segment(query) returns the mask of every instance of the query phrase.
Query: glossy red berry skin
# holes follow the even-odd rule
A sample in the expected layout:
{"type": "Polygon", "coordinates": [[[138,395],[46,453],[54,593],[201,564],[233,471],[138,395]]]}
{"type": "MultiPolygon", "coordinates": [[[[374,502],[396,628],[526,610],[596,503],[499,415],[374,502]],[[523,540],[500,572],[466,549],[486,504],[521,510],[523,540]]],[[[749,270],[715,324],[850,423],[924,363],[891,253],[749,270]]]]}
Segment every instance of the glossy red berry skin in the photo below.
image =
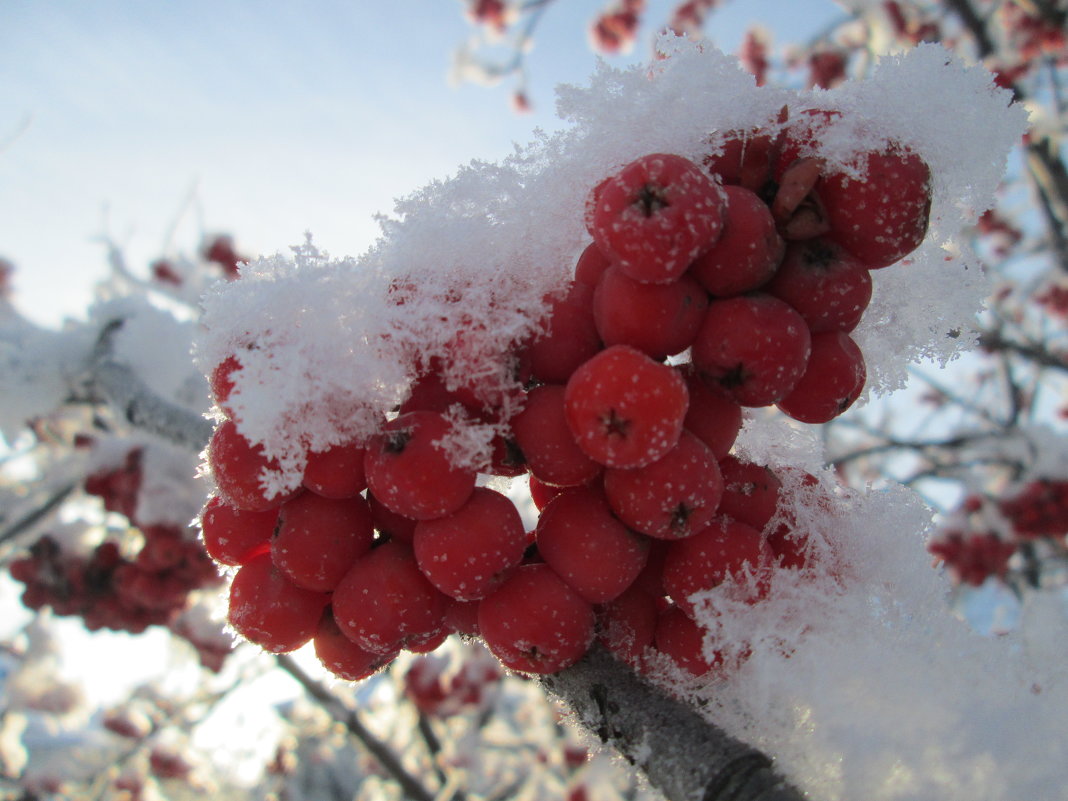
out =
{"type": "Polygon", "coordinates": [[[268,550],[278,520],[278,509],[273,509],[262,512],[251,512],[238,509],[228,504],[218,495],[208,501],[201,515],[201,527],[205,550],[215,561],[228,566],[242,565],[252,557],[268,550]]]}
{"type": "Polygon", "coordinates": [[[648,541],[630,530],[614,516],[601,490],[581,487],[569,489],[554,498],[542,512],[536,530],[538,551],[547,564],[586,600],[593,605],[613,600],[628,588],[643,569],[649,548],[648,541]]]}
{"type": "Polygon", "coordinates": [[[682,670],[694,677],[705,676],[722,665],[722,658],[717,652],[711,661],[704,654],[705,629],[698,625],[679,606],[670,606],[659,614],[654,635],[655,647],[657,651],[669,657],[682,670]]]}
{"type": "Polygon", "coordinates": [[[380,671],[394,659],[399,651],[386,654],[375,653],[362,648],[346,636],[337,625],[331,610],[327,609],[324,613],[313,639],[314,650],[317,657],[324,667],[336,677],[348,681],[360,681],[380,671]]]}
{"type": "Polygon", "coordinates": [[[509,498],[489,488],[479,486],[459,510],[447,516],[417,523],[414,536],[413,551],[420,570],[438,590],[456,600],[469,601],[484,598],[504,582],[509,571],[520,563],[527,545],[527,537],[520,514],[509,498]]]}
{"type": "Polygon", "coordinates": [[[511,422],[513,436],[532,476],[543,482],[558,486],[576,486],[585,484],[601,473],[603,466],[588,456],[576,442],[567,421],[565,410],[565,385],[545,384],[529,390],[524,408],[511,422]]]}
{"type": "Polygon", "coordinates": [[[870,301],[872,290],[872,281],[868,267],[841,247],[823,237],[791,243],[781,264],[774,277],[764,290],[792,306],[805,320],[813,334],[825,331],[852,331],[859,322],[870,301]]]}
{"type": "Polygon", "coordinates": [[[615,656],[628,665],[641,670],[647,649],[653,646],[659,611],[657,598],[640,587],[632,586],[614,600],[597,608],[597,639],[615,656]]]}
{"type": "Polygon", "coordinates": [[[636,281],[617,268],[613,267],[604,272],[593,296],[593,312],[597,331],[606,346],[621,344],[631,346],[658,360],[681,352],[691,345],[696,335],[708,304],[707,293],[693,277],[685,275],[672,282],[660,284],[647,284],[636,281]]]}
{"type": "Polygon", "coordinates": [[[825,174],[816,188],[831,228],[827,234],[872,269],[888,266],[908,255],[921,244],[927,232],[931,202],[931,177],[929,167],[916,153],[892,144],[888,149],[862,154],[856,159],[864,175],[863,179],[852,178],[844,171],[825,174]]]}
{"type": "Polygon", "coordinates": [[[694,594],[715,587],[729,579],[739,581],[748,600],[757,601],[766,593],[768,572],[773,556],[760,531],[727,518],[721,518],[691,537],[672,543],[668,548],[663,567],[664,590],[689,617],[696,617],[694,594]]]}
{"type": "Polygon", "coordinates": [[[754,294],[712,301],[692,349],[692,361],[702,379],[716,384],[730,397],[743,406],[755,407],[771,405],[789,393],[803,374],[810,351],[810,332],[802,316],[785,302],[766,294],[754,294]]]}
{"type": "Polygon", "coordinates": [[[689,273],[711,294],[718,297],[728,297],[755,290],[770,280],[783,257],[785,244],[777,229],[768,207],[754,192],[739,186],[726,186],[723,190],[727,198],[725,222],[722,234],[714,245],[697,258],[689,269],[689,273]]]}
{"type": "Polygon", "coordinates": [[[342,632],[363,649],[385,655],[405,647],[409,641],[418,641],[438,633],[444,626],[444,615],[449,600],[421,572],[410,547],[403,542],[391,541],[377,547],[356,561],[334,590],[332,601],[335,619],[342,632]]]}
{"type": "Polygon", "coordinates": [[[521,353],[520,357],[532,377],[540,382],[564,384],[577,367],[597,353],[602,345],[590,303],[591,289],[582,283],[575,283],[566,295],[550,300],[546,318],[537,334],[521,353]]]}
{"type": "Polygon", "coordinates": [[[805,372],[794,389],[777,404],[779,409],[795,419],[805,423],[816,424],[828,422],[844,412],[854,403],[863,390],[866,379],[866,369],[863,352],[845,332],[830,331],[813,335],[812,352],[805,372]]]}
{"type": "Polygon", "coordinates": [[[261,445],[253,445],[239,432],[235,423],[227,419],[215,429],[208,450],[208,461],[221,496],[232,506],[247,511],[265,511],[279,506],[296,492],[268,495],[261,481],[264,472],[278,469],[278,463],[266,458],[261,445]]]}
{"type": "Polygon", "coordinates": [[[723,490],[723,483],[717,461],[708,447],[694,435],[684,430],[676,446],[657,461],[643,467],[628,469],[608,468],[605,473],[604,488],[608,502],[616,516],[634,530],[658,539],[674,540],[692,536],[710,523],[716,513],[723,490]]]}
{"type": "Polygon", "coordinates": [[[652,283],[670,282],[681,276],[696,256],[713,244],[720,235],[723,217],[723,194],[718,185],[696,165],[681,156],[669,154],[650,154],[634,161],[599,186],[591,211],[589,226],[597,247],[634,280],[652,283]]]}
{"type": "Polygon", "coordinates": [[[228,416],[233,417],[233,412],[227,403],[235,385],[231,374],[241,369],[241,363],[233,356],[229,356],[214,368],[209,377],[209,385],[212,397],[215,402],[228,416]]]}
{"type": "Polygon", "coordinates": [[[565,411],[568,424],[579,446],[589,457],[606,466],[627,468],[649,464],[662,456],[678,442],[688,405],[688,395],[684,380],[672,367],[657,362],[635,349],[620,344],[606,349],[577,369],[565,387],[565,411]]]}
{"type": "Polygon", "coordinates": [[[758,530],[762,530],[777,512],[782,483],[772,470],[763,465],[743,461],[731,454],[720,461],[724,490],[720,505],[720,513],[758,530]]]}
{"type": "Polygon", "coordinates": [[[273,653],[284,653],[297,649],[309,641],[317,630],[322,613],[330,598],[328,594],[302,588],[293,583],[275,567],[269,554],[263,552],[238,569],[230,587],[228,620],[231,626],[246,639],[273,653]]]}
{"type": "Polygon", "coordinates": [[[591,290],[596,287],[601,275],[611,264],[610,258],[598,249],[596,243],[591,243],[584,250],[576,264],[574,277],[576,284],[581,284],[591,290]]]}
{"type": "Polygon", "coordinates": [[[323,451],[309,453],[303,479],[304,487],[323,497],[334,499],[352,498],[360,494],[367,486],[364,467],[365,449],[362,443],[351,442],[333,446],[323,451]]]}
{"type": "Polygon", "coordinates": [[[362,497],[336,499],[324,498],[312,492],[305,492],[282,505],[278,514],[278,522],[271,546],[273,562],[290,580],[302,587],[322,592],[332,591],[354,562],[370,550],[374,541],[373,521],[367,501],[362,497]]]}
{"type": "Polygon", "coordinates": [[[518,671],[537,674],[557,672],[575,663],[585,654],[594,638],[595,615],[592,605],[587,602],[545,563],[521,565],[498,590],[479,603],[479,630],[488,648],[505,666],[518,671]]]}
{"type": "Polygon", "coordinates": [[[365,461],[365,468],[369,489],[382,504],[393,512],[416,520],[433,519],[455,511],[466,502],[475,486],[477,472],[473,469],[453,465],[447,449],[437,444],[451,433],[452,425],[442,414],[430,411],[414,411],[401,415],[388,423],[383,432],[369,439],[365,461]]]}
{"type": "Polygon", "coordinates": [[[689,397],[689,405],[684,421],[685,430],[693,434],[709,448],[717,460],[724,458],[730,451],[744,422],[742,407],[715,384],[710,384],[701,380],[692,363],[685,363],[678,368],[686,383],[689,397]]]}

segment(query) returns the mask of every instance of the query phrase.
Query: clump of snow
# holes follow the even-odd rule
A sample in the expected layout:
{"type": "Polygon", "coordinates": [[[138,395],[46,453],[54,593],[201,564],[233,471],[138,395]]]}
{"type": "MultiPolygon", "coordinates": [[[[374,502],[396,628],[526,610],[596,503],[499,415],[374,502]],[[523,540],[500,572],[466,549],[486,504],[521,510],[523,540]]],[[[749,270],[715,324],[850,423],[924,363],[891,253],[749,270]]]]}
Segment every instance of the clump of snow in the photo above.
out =
{"type": "Polygon", "coordinates": [[[822,489],[808,487],[808,497],[787,483],[788,495],[810,538],[809,565],[802,571],[777,571],[767,600],[751,605],[736,601],[728,585],[701,594],[702,613],[709,626],[706,648],[746,653],[744,663],[726,678],[687,691],[707,716],[734,735],[774,754],[784,774],[820,801],[855,799],[970,799],[1063,798],[1063,751],[1059,734],[1068,705],[1068,669],[1056,650],[1068,634],[1065,602],[1054,594],[1033,594],[1027,600],[1020,632],[995,638],[979,636],[946,609],[947,580],[931,567],[922,544],[931,516],[913,494],[902,487],[867,493],[831,488],[834,480],[824,475],[822,489]],[[820,496],[834,499],[831,514],[818,510],[820,496]]]}

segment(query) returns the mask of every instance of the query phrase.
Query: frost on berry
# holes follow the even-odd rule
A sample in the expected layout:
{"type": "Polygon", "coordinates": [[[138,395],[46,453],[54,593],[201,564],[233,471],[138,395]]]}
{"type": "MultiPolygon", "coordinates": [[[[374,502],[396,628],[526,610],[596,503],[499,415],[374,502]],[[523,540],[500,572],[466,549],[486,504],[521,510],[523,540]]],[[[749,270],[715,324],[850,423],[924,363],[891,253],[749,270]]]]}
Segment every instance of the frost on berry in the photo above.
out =
{"type": "Polygon", "coordinates": [[[328,594],[300,587],[293,583],[274,566],[269,554],[264,553],[252,559],[239,569],[232,582],[230,591],[228,620],[235,630],[248,640],[273,653],[282,653],[294,650],[310,640],[317,629],[322,612],[329,600],[328,594]]]}
{"type": "Polygon", "coordinates": [[[277,462],[267,458],[262,447],[251,443],[240,433],[235,423],[227,419],[216,429],[208,449],[208,461],[222,497],[236,508],[248,511],[264,511],[279,506],[288,496],[269,489],[269,476],[279,468],[277,462]]]}
{"type": "Polygon", "coordinates": [[[542,512],[535,534],[539,553],[548,565],[586,600],[594,604],[612,601],[630,586],[645,566],[649,547],[648,541],[631,530],[615,517],[602,491],[584,487],[568,489],[552,500],[542,512]]]}
{"type": "Polygon", "coordinates": [[[724,197],[718,185],[694,163],[678,155],[658,153],[637,159],[599,186],[590,214],[590,227],[598,248],[611,257],[625,274],[638,281],[653,283],[669,282],[682,275],[694,258],[717,240],[722,230],[724,197]]]}
{"type": "Polygon", "coordinates": [[[635,530],[658,539],[683,539],[697,533],[711,522],[717,511],[723,491],[723,482],[717,462],[711,450],[693,434],[684,430],[676,446],[659,459],[642,467],[627,469],[610,468],[605,472],[604,489],[611,509],[622,521],[635,530]]]}
{"type": "Polygon", "coordinates": [[[452,464],[448,450],[438,443],[453,431],[453,426],[443,414],[427,411],[415,411],[401,415],[388,423],[381,434],[375,436],[368,442],[364,465],[369,489],[382,504],[395,513],[418,520],[440,517],[455,511],[467,500],[475,486],[476,470],[452,464]]]}
{"type": "Polygon", "coordinates": [[[716,384],[730,397],[743,406],[765,406],[781,399],[792,390],[803,374],[810,352],[811,336],[807,325],[799,313],[786,303],[768,294],[754,293],[711,302],[692,349],[692,361],[702,380],[716,384]]]}
{"type": "Polygon", "coordinates": [[[391,541],[378,546],[356,561],[335,588],[331,599],[335,620],[344,634],[363,649],[385,655],[404,647],[410,642],[435,635],[443,629],[447,597],[434,587],[420,570],[410,547],[402,542],[391,541]]]}
{"type": "Polygon", "coordinates": [[[447,516],[420,522],[416,525],[412,544],[415,557],[421,571],[439,591],[459,601],[477,600],[489,594],[505,580],[509,571],[520,563],[527,545],[527,537],[520,514],[510,498],[484,486],[475,489],[464,505],[447,516]]]}
{"type": "Polygon", "coordinates": [[[274,563],[291,581],[305,588],[326,592],[332,591],[353,563],[370,549],[374,541],[372,515],[364,497],[336,499],[324,498],[312,492],[306,492],[282,504],[278,512],[277,523],[271,543],[271,552],[274,563]]]}
{"type": "Polygon", "coordinates": [[[610,467],[636,467],[651,463],[672,449],[680,437],[688,404],[685,382],[672,367],[657,362],[635,349],[621,344],[605,349],[576,370],[566,386],[564,401],[567,422],[580,448],[595,461],[610,467]]]}
{"type": "Polygon", "coordinates": [[[594,637],[595,614],[592,606],[573,589],[544,562],[520,566],[501,587],[480,602],[478,620],[480,633],[489,649],[505,666],[518,671],[530,673],[554,673],[578,661],[586,652],[594,637]]]}

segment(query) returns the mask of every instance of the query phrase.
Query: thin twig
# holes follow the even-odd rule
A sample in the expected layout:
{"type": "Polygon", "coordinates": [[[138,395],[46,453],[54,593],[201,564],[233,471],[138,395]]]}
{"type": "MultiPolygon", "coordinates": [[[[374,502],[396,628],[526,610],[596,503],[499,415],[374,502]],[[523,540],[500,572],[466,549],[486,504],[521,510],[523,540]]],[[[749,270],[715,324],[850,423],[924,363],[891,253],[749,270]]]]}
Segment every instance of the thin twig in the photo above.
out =
{"type": "Polygon", "coordinates": [[[346,727],[379,762],[382,766],[396,781],[406,795],[415,801],[434,801],[435,795],[405,768],[389,745],[374,735],[364,724],[356,711],[346,705],[323,685],[310,676],[288,655],[281,654],[276,656],[278,666],[295,679],[313,699],[336,720],[346,727]]]}

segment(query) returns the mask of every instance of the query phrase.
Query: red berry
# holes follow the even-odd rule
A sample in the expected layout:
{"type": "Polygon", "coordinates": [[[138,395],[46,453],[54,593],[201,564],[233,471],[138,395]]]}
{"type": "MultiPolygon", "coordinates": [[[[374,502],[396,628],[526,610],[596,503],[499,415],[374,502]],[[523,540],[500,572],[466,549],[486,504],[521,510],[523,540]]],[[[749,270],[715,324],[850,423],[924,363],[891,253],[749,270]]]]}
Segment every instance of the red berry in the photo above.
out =
{"type": "Polygon", "coordinates": [[[262,553],[238,569],[230,588],[228,620],[235,630],[248,640],[273,653],[282,653],[294,650],[309,641],[317,630],[322,612],[329,600],[328,594],[302,588],[293,583],[275,567],[269,554],[262,553]]]}
{"type": "Polygon", "coordinates": [[[715,384],[708,384],[701,380],[691,362],[678,367],[685,380],[689,396],[689,406],[684,421],[685,428],[708,446],[717,460],[724,458],[731,450],[743,423],[742,407],[715,384]]]}
{"type": "Polygon", "coordinates": [[[617,598],[598,608],[598,640],[615,656],[632,667],[641,667],[646,649],[653,645],[658,617],[657,598],[640,587],[632,586],[617,598]]]}
{"type": "Polygon", "coordinates": [[[312,492],[307,492],[283,504],[279,511],[277,528],[271,546],[272,557],[276,566],[292,581],[300,586],[323,592],[331,591],[359,557],[369,551],[374,541],[372,517],[366,500],[361,497],[338,499],[324,498],[312,492]]]}
{"type": "Polygon", "coordinates": [[[209,379],[209,384],[212,396],[216,404],[226,412],[228,416],[233,416],[232,411],[226,404],[234,387],[234,382],[231,376],[236,371],[242,368],[235,356],[229,356],[213,369],[209,379]]]}
{"type": "Polygon", "coordinates": [[[498,590],[479,603],[479,630],[488,648],[507,668],[528,673],[553,673],[572,665],[584,656],[594,636],[595,615],[592,607],[545,563],[521,565],[498,590]]]}
{"type": "Polygon", "coordinates": [[[369,488],[376,498],[391,511],[416,520],[430,519],[443,516],[457,510],[466,502],[474,488],[477,476],[477,470],[452,465],[448,451],[438,443],[452,433],[452,425],[440,412],[416,411],[403,414],[388,423],[382,433],[372,437],[368,444],[365,460],[365,467],[369,488]]]}
{"type": "Polygon", "coordinates": [[[868,267],[840,247],[823,237],[790,243],[777,274],[763,290],[792,306],[805,320],[812,334],[829,330],[850,331],[856,327],[869,303],[872,291],[872,282],[868,267]]]}
{"type": "Polygon", "coordinates": [[[671,606],[661,612],[658,618],[654,636],[656,650],[670,657],[675,664],[684,671],[694,676],[704,676],[720,666],[723,660],[717,651],[711,661],[704,654],[705,629],[692,620],[677,606],[671,606]]]}
{"type": "Polygon", "coordinates": [[[815,424],[827,422],[848,409],[862,392],[866,379],[866,368],[862,352],[847,334],[836,330],[817,334],[812,337],[812,351],[805,372],[793,390],[777,403],[778,407],[788,415],[802,422],[815,424]]]}
{"type": "Polygon", "coordinates": [[[550,301],[548,313],[541,330],[524,349],[520,357],[529,370],[532,377],[543,383],[565,383],[575,369],[598,352],[602,347],[590,302],[590,288],[577,283],[568,294],[550,301]]]}
{"type": "Polygon", "coordinates": [[[747,599],[752,602],[760,599],[767,590],[766,577],[773,557],[759,530],[727,518],[721,518],[694,536],[672,543],[669,547],[664,561],[663,578],[665,591],[686,614],[692,617],[696,615],[694,595],[717,586],[730,578],[740,583],[747,599]]]}
{"type": "Polygon", "coordinates": [[[399,541],[389,541],[377,547],[356,561],[335,588],[332,598],[335,619],[342,631],[362,648],[381,654],[387,654],[404,647],[410,641],[417,641],[437,633],[443,628],[447,598],[433,586],[420,570],[410,547],[399,541]]]}
{"type": "Polygon", "coordinates": [[[703,163],[707,171],[719,177],[724,185],[736,184],[755,192],[762,191],[770,178],[771,169],[779,146],[780,135],[778,126],[786,122],[788,110],[785,105],[781,110],[776,121],[770,121],[765,127],[748,130],[737,130],[729,131],[710,142],[717,147],[717,152],[706,156],[703,163]]]}
{"type": "Polygon", "coordinates": [[[766,283],[774,274],[783,256],[785,246],[767,206],[753,191],[737,186],[725,186],[724,191],[727,198],[726,217],[723,232],[717,242],[694,261],[688,272],[712,295],[722,297],[737,295],[756,289],[766,283]]]}
{"type": "Polygon", "coordinates": [[[537,479],[534,475],[529,475],[529,491],[533,502],[539,511],[543,510],[552,499],[568,488],[549,484],[537,479]]]}
{"type": "Polygon", "coordinates": [[[619,596],[635,579],[644,567],[649,549],[648,542],[614,517],[602,492],[590,488],[580,487],[570,489],[556,497],[541,513],[536,530],[538,551],[547,564],[587,601],[594,604],[607,602],[619,596]]]}
{"type": "Polygon", "coordinates": [[[577,284],[581,284],[591,289],[595,288],[600,279],[601,274],[611,265],[611,259],[599,250],[595,243],[592,243],[585,248],[576,265],[574,278],[577,284]]]}
{"type": "Polygon", "coordinates": [[[720,461],[724,490],[720,505],[720,513],[761,531],[776,513],[782,484],[778,477],[766,466],[742,461],[731,454],[720,461]]]}
{"type": "Polygon", "coordinates": [[[324,667],[335,676],[347,681],[358,681],[373,675],[391,662],[399,651],[388,654],[380,654],[363,649],[344,634],[335,621],[332,610],[328,608],[324,613],[313,639],[315,654],[324,667]]]}
{"type": "Polygon", "coordinates": [[[262,445],[252,445],[238,430],[234,421],[226,420],[215,429],[208,450],[208,460],[221,496],[234,507],[249,511],[265,511],[279,506],[296,492],[268,496],[261,480],[267,471],[278,470],[278,462],[265,458],[262,445]]]}
{"type": "Polygon", "coordinates": [[[368,491],[367,498],[375,529],[384,540],[398,540],[410,544],[414,537],[414,531],[418,521],[393,512],[385,507],[368,491]]]}
{"type": "Polygon", "coordinates": [[[651,463],[662,456],[676,444],[681,433],[688,404],[685,382],[671,366],[658,363],[636,349],[616,344],[604,350],[577,369],[567,384],[565,392],[565,410],[568,424],[580,448],[596,462],[613,467],[636,467],[651,463]]]}
{"type": "Polygon", "coordinates": [[[333,446],[322,452],[309,452],[304,473],[303,484],[308,489],[323,497],[336,499],[349,498],[359,495],[367,486],[364,467],[365,449],[362,443],[352,442],[333,446]]]}
{"type": "Polygon", "coordinates": [[[252,512],[241,510],[229,505],[218,495],[208,501],[201,515],[201,526],[204,545],[208,554],[219,563],[231,566],[241,565],[255,555],[268,550],[278,520],[278,510],[274,509],[263,512],[252,512]]]}
{"type": "Polygon", "coordinates": [[[477,487],[463,507],[447,516],[417,523],[412,547],[419,568],[436,588],[452,598],[463,601],[480,599],[494,590],[504,581],[509,571],[520,563],[527,545],[527,537],[520,514],[509,498],[489,488],[477,487]]]}
{"type": "Polygon", "coordinates": [[[669,282],[682,275],[696,256],[716,241],[721,232],[723,195],[718,185],[696,165],[681,156],[667,154],[652,154],[636,160],[599,186],[593,207],[590,225],[597,247],[628,275],[636,280],[653,283],[669,282]]]}
{"type": "Polygon", "coordinates": [[[797,311],[784,302],[769,295],[757,294],[712,301],[692,349],[692,361],[702,379],[718,384],[728,395],[742,405],[754,407],[770,405],[785,396],[794,387],[804,371],[810,351],[810,335],[807,325],[797,311]]]}
{"type": "Polygon", "coordinates": [[[684,275],[671,282],[659,284],[642,283],[629,277],[619,268],[611,267],[602,274],[593,297],[593,313],[600,339],[608,346],[619,344],[631,346],[658,360],[685,350],[692,342],[700,326],[708,301],[706,292],[694,278],[684,275]]]}
{"type": "Polygon", "coordinates": [[[660,539],[681,539],[694,534],[712,522],[724,488],[717,461],[707,446],[691,433],[683,431],[677,445],[657,461],[643,467],[628,469],[608,468],[605,474],[604,488],[611,510],[628,526],[646,535],[660,539]]]}
{"type": "Polygon", "coordinates": [[[541,481],[558,486],[575,486],[587,483],[602,471],[602,465],[590,458],[577,444],[569,428],[565,412],[565,389],[564,385],[546,384],[529,390],[524,409],[510,422],[515,441],[532,475],[541,481]]]}
{"type": "Polygon", "coordinates": [[[865,177],[859,179],[851,178],[843,171],[825,174],[816,188],[831,228],[828,235],[871,268],[885,267],[905,257],[919,246],[926,235],[931,202],[931,177],[929,167],[918,155],[900,146],[892,145],[884,151],[864,153],[855,158],[865,177]]]}

